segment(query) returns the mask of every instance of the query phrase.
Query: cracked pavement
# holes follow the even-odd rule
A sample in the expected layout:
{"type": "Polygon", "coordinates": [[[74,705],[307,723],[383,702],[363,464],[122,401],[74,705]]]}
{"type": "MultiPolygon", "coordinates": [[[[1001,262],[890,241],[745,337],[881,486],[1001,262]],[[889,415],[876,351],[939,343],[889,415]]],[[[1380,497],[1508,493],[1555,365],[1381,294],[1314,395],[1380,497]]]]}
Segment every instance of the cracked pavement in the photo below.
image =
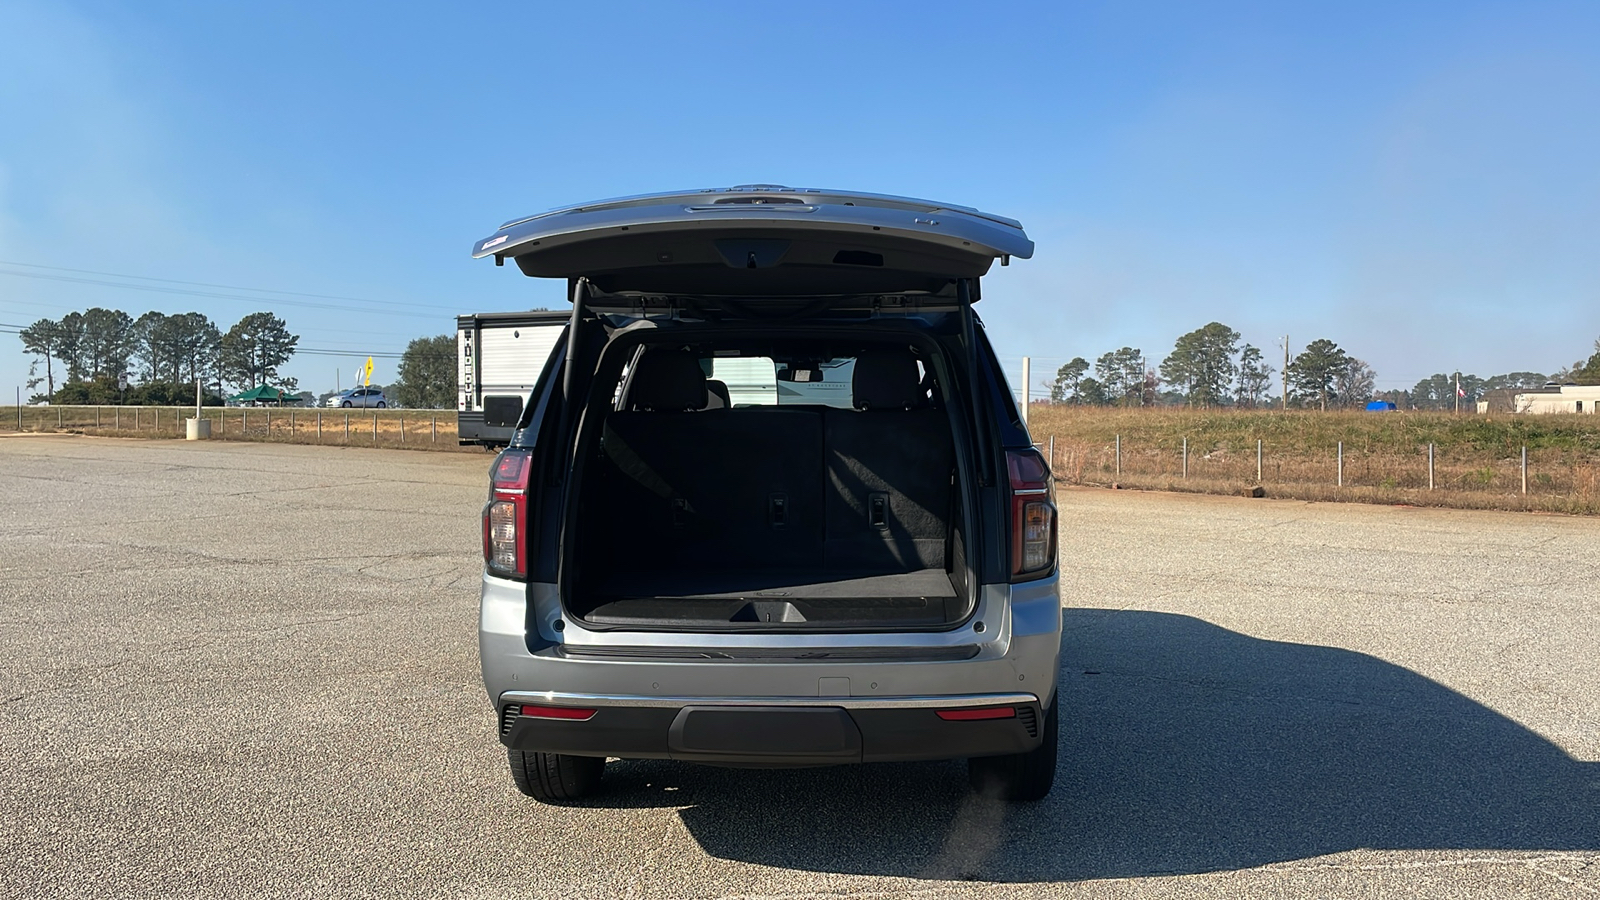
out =
{"type": "Polygon", "coordinates": [[[959,762],[779,771],[612,761],[603,795],[578,808],[541,807],[512,790],[477,673],[475,619],[480,510],[489,456],[264,444],[14,437],[0,442],[0,889],[5,897],[528,896],[581,897],[1600,897],[1600,520],[1091,490],[1061,492],[1065,618],[1062,759],[1055,792],[1042,804],[1009,806],[969,794],[959,762]]]}

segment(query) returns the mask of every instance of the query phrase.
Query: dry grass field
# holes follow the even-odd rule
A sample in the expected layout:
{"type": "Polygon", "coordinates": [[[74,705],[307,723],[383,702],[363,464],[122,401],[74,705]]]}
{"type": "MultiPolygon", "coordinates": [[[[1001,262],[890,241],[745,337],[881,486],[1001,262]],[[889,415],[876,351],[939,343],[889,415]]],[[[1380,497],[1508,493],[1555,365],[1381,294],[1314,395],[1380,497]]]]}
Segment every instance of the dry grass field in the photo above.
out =
{"type": "MultiPolygon", "coordinates": [[[[212,439],[480,452],[477,447],[460,447],[457,441],[456,414],[453,410],[362,410],[286,408],[236,408],[206,407],[203,414],[212,422],[212,439]]],[[[16,407],[0,407],[0,431],[69,432],[125,437],[183,438],[186,418],[193,416],[193,407],[108,407],[60,406],[23,408],[20,425],[16,407]]]]}
{"type": "MultiPolygon", "coordinates": [[[[1490,416],[1405,412],[1192,410],[1180,408],[1102,408],[1034,405],[1029,428],[1037,442],[1054,442],[1054,467],[1059,483],[1201,493],[1234,493],[1259,484],[1274,497],[1466,508],[1527,510],[1600,515],[1600,415],[1490,416]],[[1434,455],[1432,487],[1429,483],[1429,445],[1434,455]],[[1522,449],[1528,454],[1525,482],[1522,449]]],[[[456,415],[452,410],[336,410],[207,407],[214,439],[480,452],[457,444],[456,415]]],[[[20,431],[75,432],[108,436],[181,438],[192,407],[25,407],[20,431]]],[[[0,406],[0,431],[18,430],[18,409],[0,406]]]]}
{"type": "Polygon", "coordinates": [[[1473,508],[1521,509],[1600,515],[1600,415],[1488,416],[1437,413],[1343,411],[1339,412],[1096,408],[1034,404],[1029,427],[1036,441],[1047,443],[1054,437],[1056,476],[1061,483],[1212,493],[1233,493],[1260,483],[1269,496],[1473,508]],[[1433,445],[1433,485],[1429,485],[1429,445],[1433,445]],[[1522,461],[1524,447],[1527,454],[1526,489],[1522,461]]]}

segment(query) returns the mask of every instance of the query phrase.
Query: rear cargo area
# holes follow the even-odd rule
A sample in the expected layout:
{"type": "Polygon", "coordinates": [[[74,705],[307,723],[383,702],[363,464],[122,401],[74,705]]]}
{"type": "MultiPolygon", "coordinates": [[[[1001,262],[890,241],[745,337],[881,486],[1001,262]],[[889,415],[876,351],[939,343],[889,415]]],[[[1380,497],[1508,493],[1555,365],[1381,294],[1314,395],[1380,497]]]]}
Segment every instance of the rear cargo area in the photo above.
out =
{"type": "Polygon", "coordinates": [[[693,353],[653,349],[641,359],[630,401],[605,415],[598,444],[578,485],[578,572],[568,599],[569,611],[597,626],[727,630],[856,630],[935,628],[961,621],[969,614],[956,464],[949,418],[909,350],[867,351],[854,361],[853,406],[730,406],[693,353]]]}

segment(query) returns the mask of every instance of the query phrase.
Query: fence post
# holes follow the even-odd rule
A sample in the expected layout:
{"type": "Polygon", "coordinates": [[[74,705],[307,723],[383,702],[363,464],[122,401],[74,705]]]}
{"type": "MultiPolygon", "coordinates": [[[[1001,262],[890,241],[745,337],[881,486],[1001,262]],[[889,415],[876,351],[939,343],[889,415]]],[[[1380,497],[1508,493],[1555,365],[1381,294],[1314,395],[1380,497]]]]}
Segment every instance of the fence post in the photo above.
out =
{"type": "Polygon", "coordinates": [[[372,441],[374,448],[377,444],[377,432],[378,418],[376,414],[374,414],[372,420],[372,441]]]}
{"type": "Polygon", "coordinates": [[[1337,454],[1337,486],[1342,487],[1343,481],[1342,472],[1343,474],[1343,464],[1342,441],[1339,440],[1337,454]]]}
{"type": "Polygon", "coordinates": [[[62,427],[62,407],[58,406],[57,405],[56,410],[58,414],[58,429],[62,427]]]}
{"type": "Polygon", "coordinates": [[[437,415],[432,416],[431,435],[431,443],[437,443],[437,415]]]}
{"type": "Polygon", "coordinates": [[[1049,467],[1053,477],[1055,470],[1055,436],[1051,433],[1049,440],[1049,467]]]}
{"type": "Polygon", "coordinates": [[[400,437],[400,442],[403,446],[405,442],[405,429],[404,418],[403,414],[399,417],[400,437]]]}
{"type": "Polygon", "coordinates": [[[297,416],[295,411],[291,409],[291,439],[296,435],[296,428],[297,416]]]}
{"type": "Polygon", "coordinates": [[[1121,438],[1119,433],[1115,438],[1115,457],[1116,475],[1120,479],[1122,472],[1121,438]]]}
{"type": "Polygon", "coordinates": [[[318,443],[320,443],[322,438],[322,414],[320,410],[316,413],[316,438],[318,443]]]}
{"type": "Polygon", "coordinates": [[[141,427],[142,410],[140,407],[136,407],[136,414],[135,431],[138,432],[141,427]]]}
{"type": "MultiPolygon", "coordinates": [[[[120,430],[120,406],[114,408],[114,430],[120,430]]],[[[20,414],[19,416],[19,431],[20,429],[20,414]]]]}
{"type": "Polygon", "coordinates": [[[1435,484],[1435,446],[1431,441],[1428,447],[1428,490],[1434,490],[1435,484]]]}
{"type": "Polygon", "coordinates": [[[1527,495],[1527,446],[1523,445],[1521,451],[1521,494],[1527,495]]]}
{"type": "Polygon", "coordinates": [[[95,427],[98,431],[101,427],[101,407],[96,405],[95,427]]]}
{"type": "Polygon", "coordinates": [[[1187,455],[1187,437],[1183,438],[1182,455],[1182,478],[1186,479],[1188,470],[1187,455]]]}
{"type": "Polygon", "coordinates": [[[153,432],[159,435],[159,418],[160,406],[153,408],[153,432]]]}
{"type": "Polygon", "coordinates": [[[1263,441],[1258,438],[1257,467],[1257,484],[1262,483],[1263,477],[1263,441]]]}

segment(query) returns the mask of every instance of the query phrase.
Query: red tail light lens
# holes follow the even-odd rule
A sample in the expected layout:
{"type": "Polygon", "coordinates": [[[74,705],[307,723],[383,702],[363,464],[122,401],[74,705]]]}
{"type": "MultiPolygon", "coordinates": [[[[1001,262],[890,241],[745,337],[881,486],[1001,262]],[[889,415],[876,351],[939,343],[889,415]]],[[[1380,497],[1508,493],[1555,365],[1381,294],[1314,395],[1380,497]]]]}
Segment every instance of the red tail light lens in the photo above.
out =
{"type": "Polygon", "coordinates": [[[1053,479],[1046,462],[1037,449],[1007,451],[1007,461],[1012,493],[1012,571],[1014,579],[1020,580],[1045,574],[1054,567],[1056,556],[1056,509],[1053,492],[1053,479]]]}
{"type": "Polygon", "coordinates": [[[1003,719],[1016,717],[1015,707],[1007,707],[997,707],[938,710],[937,714],[939,718],[949,721],[967,721],[1003,719]]]}
{"type": "Polygon", "coordinates": [[[591,719],[598,710],[591,708],[557,707],[551,706],[523,705],[519,713],[525,717],[552,719],[575,720],[581,721],[591,719]]]}
{"type": "Polygon", "coordinates": [[[483,548],[486,567],[493,574],[522,579],[527,575],[526,554],[528,492],[532,456],[529,451],[507,449],[497,458],[492,472],[489,500],[483,511],[483,548]]]}

